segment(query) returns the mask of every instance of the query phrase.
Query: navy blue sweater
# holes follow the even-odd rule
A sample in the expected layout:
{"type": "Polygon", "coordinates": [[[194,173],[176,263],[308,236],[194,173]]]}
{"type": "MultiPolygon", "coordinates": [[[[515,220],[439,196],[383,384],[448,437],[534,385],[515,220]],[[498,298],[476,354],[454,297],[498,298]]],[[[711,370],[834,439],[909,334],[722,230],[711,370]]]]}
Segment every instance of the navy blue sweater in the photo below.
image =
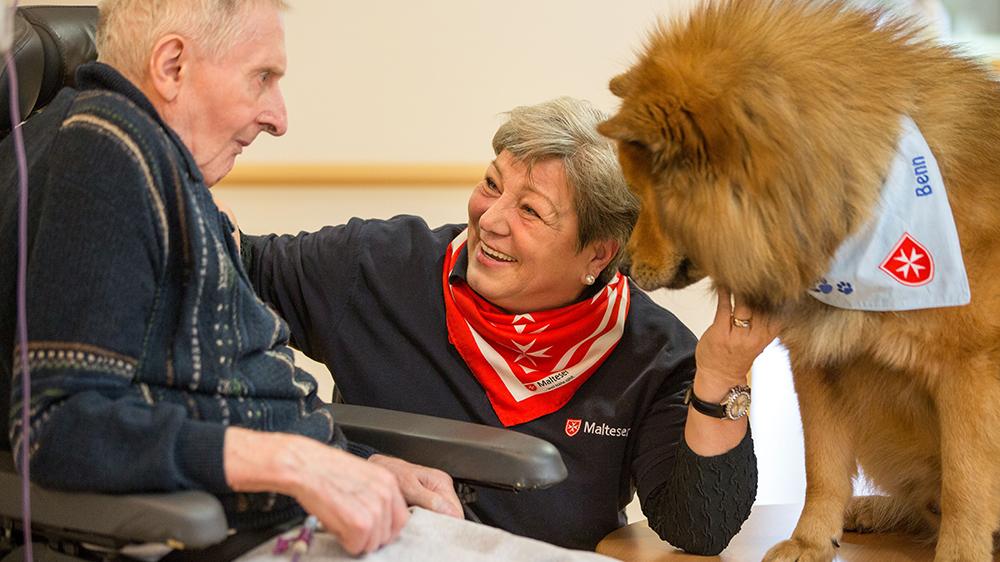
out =
{"type": "MultiPolygon", "coordinates": [[[[567,480],[551,489],[518,494],[481,488],[474,509],[487,524],[567,547],[592,549],[602,537],[625,523],[624,509],[637,490],[651,526],[672,544],[692,552],[714,554],[723,549],[747,517],[756,492],[756,468],[750,436],[730,452],[711,459],[695,455],[684,443],[683,432],[687,411],[682,395],[693,377],[696,339],[684,325],[633,285],[631,306],[621,341],[612,354],[560,410],[511,429],[548,440],[559,449],[570,473],[567,480]],[[571,420],[579,421],[579,430],[573,433],[571,420]]],[[[290,323],[293,345],[329,367],[344,401],[502,427],[483,390],[447,337],[441,273],[446,246],[465,226],[449,225],[433,230],[417,217],[398,217],[388,221],[353,219],[346,225],[293,236],[244,236],[242,248],[245,266],[256,289],[290,323]]]]}
{"type": "Polygon", "coordinates": [[[330,415],[315,396],[315,379],[293,366],[286,324],[256,297],[245,275],[226,220],[214,204],[191,155],[138,89],[110,67],[96,63],[80,67],[77,90],[66,89],[42,112],[23,126],[30,161],[28,311],[31,386],[30,433],[21,426],[20,360],[15,358],[16,174],[9,137],[0,146],[0,240],[3,256],[0,280],[0,396],[10,396],[8,415],[3,415],[5,449],[31,435],[31,478],[42,485],[59,489],[122,492],[203,489],[221,496],[234,526],[261,523],[295,507],[288,499],[259,496],[233,497],[224,477],[222,455],[225,426],[294,432],[326,442],[339,440],[330,415]]]}

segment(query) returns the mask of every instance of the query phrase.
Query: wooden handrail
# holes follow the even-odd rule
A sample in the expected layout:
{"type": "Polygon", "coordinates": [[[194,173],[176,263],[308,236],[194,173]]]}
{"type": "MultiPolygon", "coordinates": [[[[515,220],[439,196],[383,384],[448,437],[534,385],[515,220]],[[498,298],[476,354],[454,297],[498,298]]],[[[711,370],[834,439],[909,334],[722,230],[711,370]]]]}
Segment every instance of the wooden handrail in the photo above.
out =
{"type": "Polygon", "coordinates": [[[359,164],[249,164],[237,165],[233,170],[220,184],[228,186],[371,186],[375,185],[396,186],[452,186],[471,187],[481,179],[485,170],[485,164],[440,164],[363,163],[359,164]]]}

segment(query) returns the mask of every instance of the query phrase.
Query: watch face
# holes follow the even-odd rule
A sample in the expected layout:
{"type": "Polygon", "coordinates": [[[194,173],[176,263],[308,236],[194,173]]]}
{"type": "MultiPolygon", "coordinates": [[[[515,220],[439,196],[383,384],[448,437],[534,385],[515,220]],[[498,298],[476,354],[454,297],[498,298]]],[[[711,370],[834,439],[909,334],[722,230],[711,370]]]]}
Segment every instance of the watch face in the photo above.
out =
{"type": "Polygon", "coordinates": [[[747,415],[749,411],[751,401],[750,392],[743,390],[733,390],[735,391],[731,394],[726,406],[726,413],[728,418],[735,420],[747,415]]]}

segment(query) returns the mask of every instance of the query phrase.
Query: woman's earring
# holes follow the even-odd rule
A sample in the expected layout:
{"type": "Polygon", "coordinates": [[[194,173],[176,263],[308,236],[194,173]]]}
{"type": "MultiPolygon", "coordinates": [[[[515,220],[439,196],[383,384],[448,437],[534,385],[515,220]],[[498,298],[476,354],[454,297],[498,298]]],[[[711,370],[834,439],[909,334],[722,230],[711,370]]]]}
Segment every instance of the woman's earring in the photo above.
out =
{"type": "Polygon", "coordinates": [[[595,276],[588,274],[584,277],[584,284],[589,286],[594,284],[596,280],[595,276]]]}

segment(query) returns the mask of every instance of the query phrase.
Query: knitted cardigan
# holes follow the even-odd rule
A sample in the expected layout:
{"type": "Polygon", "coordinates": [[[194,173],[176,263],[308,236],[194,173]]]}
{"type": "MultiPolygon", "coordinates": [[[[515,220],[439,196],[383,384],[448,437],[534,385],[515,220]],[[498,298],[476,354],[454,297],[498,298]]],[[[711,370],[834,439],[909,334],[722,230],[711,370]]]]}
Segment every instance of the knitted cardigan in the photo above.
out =
{"type": "Polygon", "coordinates": [[[223,443],[226,426],[303,434],[326,443],[346,444],[316,394],[316,380],[293,365],[286,324],[254,295],[231,237],[232,226],[214,204],[193,157],[134,84],[110,67],[96,62],[79,68],[78,90],[64,89],[44,111],[23,125],[29,159],[29,265],[27,291],[31,391],[29,432],[21,424],[21,363],[15,345],[16,168],[9,138],[0,145],[0,241],[4,256],[0,270],[0,394],[10,398],[2,448],[18,447],[29,434],[32,481],[51,488],[121,493],[202,489],[220,496],[235,528],[264,524],[298,509],[290,499],[268,495],[234,495],[224,479],[223,443]]]}

